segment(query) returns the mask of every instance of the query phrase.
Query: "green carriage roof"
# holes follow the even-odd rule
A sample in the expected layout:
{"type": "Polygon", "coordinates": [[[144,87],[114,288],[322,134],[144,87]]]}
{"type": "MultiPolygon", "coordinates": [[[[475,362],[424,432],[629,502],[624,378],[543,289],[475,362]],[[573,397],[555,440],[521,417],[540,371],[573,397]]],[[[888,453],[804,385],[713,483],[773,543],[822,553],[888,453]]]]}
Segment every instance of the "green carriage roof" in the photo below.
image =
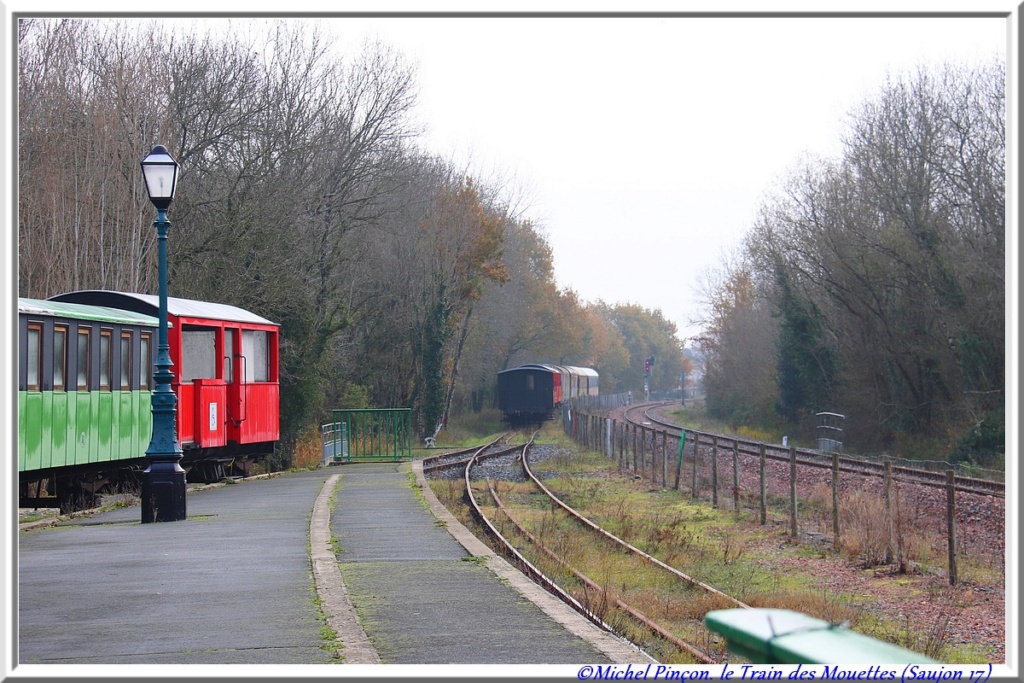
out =
{"type": "Polygon", "coordinates": [[[148,315],[109,307],[24,298],[19,298],[19,314],[45,316],[61,318],[93,320],[103,322],[155,327],[159,325],[159,319],[148,315]]]}

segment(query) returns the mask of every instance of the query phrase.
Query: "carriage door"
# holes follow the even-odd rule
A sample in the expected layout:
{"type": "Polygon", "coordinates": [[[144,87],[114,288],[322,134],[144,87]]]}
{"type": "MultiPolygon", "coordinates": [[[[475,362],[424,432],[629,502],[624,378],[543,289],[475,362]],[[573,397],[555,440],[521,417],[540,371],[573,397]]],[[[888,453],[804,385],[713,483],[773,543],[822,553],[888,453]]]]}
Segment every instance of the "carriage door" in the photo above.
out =
{"type": "Polygon", "coordinates": [[[246,393],[244,389],[245,363],[240,349],[238,329],[224,328],[224,374],[228,389],[228,428],[229,442],[240,443],[240,428],[245,419],[246,411],[246,393]]]}
{"type": "Polygon", "coordinates": [[[178,412],[182,419],[181,432],[183,441],[189,441],[196,447],[208,448],[224,446],[226,442],[224,410],[227,399],[224,380],[217,377],[218,329],[196,325],[185,325],[182,332],[181,400],[183,408],[178,412]]]}

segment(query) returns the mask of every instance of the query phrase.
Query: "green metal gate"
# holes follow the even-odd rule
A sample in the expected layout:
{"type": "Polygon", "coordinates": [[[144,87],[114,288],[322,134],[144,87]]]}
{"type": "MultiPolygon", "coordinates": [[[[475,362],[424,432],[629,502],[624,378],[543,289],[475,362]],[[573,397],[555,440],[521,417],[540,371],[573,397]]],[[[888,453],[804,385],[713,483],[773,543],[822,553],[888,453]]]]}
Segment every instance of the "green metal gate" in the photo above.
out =
{"type": "Polygon", "coordinates": [[[379,409],[333,410],[332,417],[335,434],[344,434],[348,447],[341,452],[335,452],[334,462],[359,462],[394,461],[411,457],[412,444],[411,421],[411,408],[379,409]]]}

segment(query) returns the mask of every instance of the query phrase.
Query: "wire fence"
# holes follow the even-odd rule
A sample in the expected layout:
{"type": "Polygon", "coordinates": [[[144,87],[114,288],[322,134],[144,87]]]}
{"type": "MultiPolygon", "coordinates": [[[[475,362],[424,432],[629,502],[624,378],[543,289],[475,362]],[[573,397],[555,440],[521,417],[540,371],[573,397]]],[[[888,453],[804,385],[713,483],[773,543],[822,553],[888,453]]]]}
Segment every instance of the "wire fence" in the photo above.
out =
{"type": "MultiPolygon", "coordinates": [[[[765,443],[754,449],[738,447],[740,442],[731,438],[719,444],[719,436],[686,430],[679,436],[666,430],[622,422],[597,413],[588,413],[567,407],[563,412],[563,428],[576,442],[615,461],[618,469],[655,486],[674,489],[716,507],[755,511],[764,525],[771,519],[788,525],[790,536],[831,536],[834,547],[856,545],[879,564],[914,562],[922,537],[932,538],[933,551],[944,543],[950,584],[958,582],[957,558],[989,550],[963,546],[964,540],[956,529],[964,523],[965,512],[955,504],[959,489],[956,474],[947,463],[934,463],[946,476],[930,487],[909,486],[915,482],[902,474],[894,459],[883,459],[879,476],[873,477],[840,465],[839,453],[832,453],[813,464],[797,457],[797,448],[789,448],[786,456],[769,455],[765,443]]],[[[920,461],[906,461],[915,469],[921,470],[920,461]]]]}

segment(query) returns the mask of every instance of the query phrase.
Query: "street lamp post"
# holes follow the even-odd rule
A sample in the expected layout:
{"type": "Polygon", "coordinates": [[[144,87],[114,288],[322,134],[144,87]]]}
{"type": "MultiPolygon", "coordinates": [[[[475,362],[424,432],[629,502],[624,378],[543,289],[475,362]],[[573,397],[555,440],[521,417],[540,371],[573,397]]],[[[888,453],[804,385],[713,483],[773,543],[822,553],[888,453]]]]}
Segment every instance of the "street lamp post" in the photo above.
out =
{"type": "Polygon", "coordinates": [[[186,486],[185,473],[180,464],[182,452],[177,439],[176,416],[177,399],[171,386],[173,377],[168,338],[167,281],[167,234],[171,224],[167,219],[167,211],[173,198],[179,167],[163,145],[157,145],[141,163],[148,196],[158,213],[153,225],[157,230],[159,273],[159,334],[154,378],[155,384],[152,400],[153,427],[151,441],[146,453],[149,465],[143,474],[141,490],[142,508],[142,523],[176,521],[186,518],[186,486]]]}

